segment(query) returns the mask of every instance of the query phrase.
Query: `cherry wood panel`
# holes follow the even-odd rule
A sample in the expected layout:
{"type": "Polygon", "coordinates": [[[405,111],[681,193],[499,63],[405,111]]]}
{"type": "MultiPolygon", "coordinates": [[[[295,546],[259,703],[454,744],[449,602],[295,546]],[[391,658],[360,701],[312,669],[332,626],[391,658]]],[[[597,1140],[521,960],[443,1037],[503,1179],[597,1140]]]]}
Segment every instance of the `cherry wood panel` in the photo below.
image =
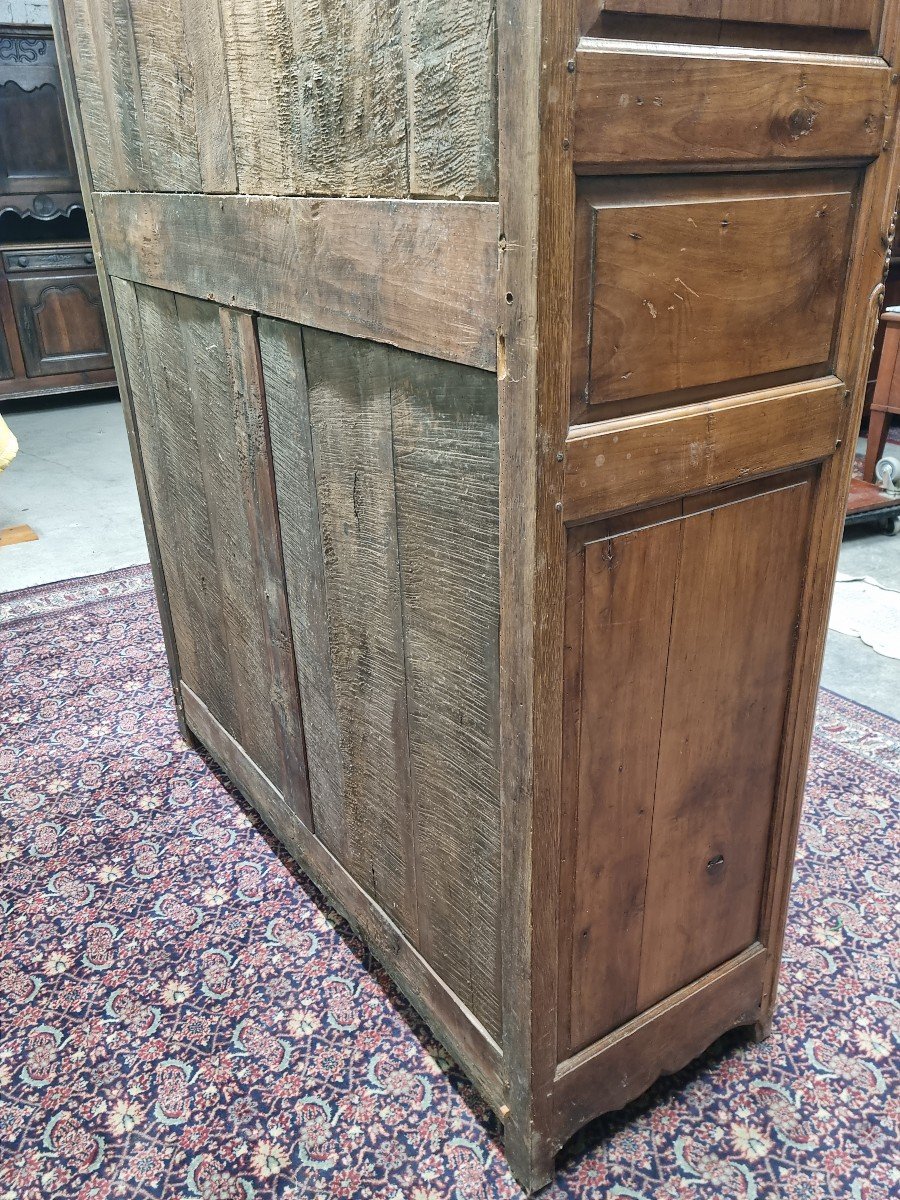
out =
{"type": "Polygon", "coordinates": [[[570,666],[579,674],[577,795],[571,797],[572,923],[569,962],[561,964],[572,987],[567,1045],[572,1054],[750,945],[757,936],[781,737],[801,595],[810,508],[811,476],[749,495],[741,490],[680,502],[679,510],[635,514],[621,530],[600,525],[596,541],[585,533],[582,554],[570,556],[570,570],[583,571],[580,664],[572,666],[578,643],[570,638],[570,666]]]}
{"type": "Polygon", "coordinates": [[[574,162],[580,172],[657,170],[687,163],[763,163],[875,158],[881,149],[889,96],[890,72],[883,60],[808,54],[791,55],[749,50],[719,50],[583,39],[578,48],[574,162]]]}
{"type": "Polygon", "coordinates": [[[596,16],[602,12],[743,22],[856,30],[874,28],[883,6],[880,0],[598,0],[589,0],[590,11],[596,16]]]}
{"type": "Polygon", "coordinates": [[[566,439],[564,513],[568,522],[704,490],[830,456],[838,446],[847,406],[847,388],[832,376],[803,386],[789,385],[717,401],[710,401],[603,422],[576,426],[566,439]]]}
{"type": "Polygon", "coordinates": [[[691,506],[686,500],[682,551],[675,593],[648,869],[637,1003],[640,1012],[749,946],[758,934],[783,727],[803,585],[813,486],[810,481],[687,516],[691,506]]]}
{"type": "Polygon", "coordinates": [[[594,208],[591,247],[593,274],[588,400],[593,405],[753,377],[803,366],[829,363],[849,259],[848,241],[856,175],[850,173],[827,181],[812,177],[767,182],[715,176],[685,195],[660,185],[654,190],[595,193],[586,201],[594,208]]]}
{"type": "Polygon", "coordinates": [[[883,8],[882,0],[721,0],[721,16],[723,20],[821,27],[827,30],[834,29],[856,30],[874,28],[883,8]]]}
{"type": "Polygon", "coordinates": [[[635,1015],[637,980],[636,965],[640,960],[649,846],[660,739],[675,582],[681,550],[682,524],[678,522],[581,545],[577,541],[570,552],[571,602],[580,621],[567,645],[570,672],[578,672],[578,692],[565,717],[568,743],[565,761],[577,775],[572,781],[580,800],[568,843],[573,883],[571,932],[562,939],[564,974],[571,977],[571,1028],[566,1042],[571,1051],[583,1047],[635,1015]]]}
{"type": "Polygon", "coordinates": [[[754,1024],[760,1015],[766,959],[765,947],[755,943],[745,952],[686,987],[561,1064],[554,1076],[554,1143],[560,1145],[596,1113],[619,1109],[642,1094],[658,1076],[678,1072],[729,1028],[754,1024]]]}

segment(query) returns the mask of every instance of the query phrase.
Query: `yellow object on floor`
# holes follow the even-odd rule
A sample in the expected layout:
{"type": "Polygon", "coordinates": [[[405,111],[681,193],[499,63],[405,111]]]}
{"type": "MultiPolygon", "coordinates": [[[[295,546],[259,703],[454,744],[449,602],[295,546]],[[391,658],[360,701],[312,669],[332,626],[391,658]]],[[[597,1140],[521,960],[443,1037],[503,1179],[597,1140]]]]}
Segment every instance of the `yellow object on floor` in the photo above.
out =
{"type": "Polygon", "coordinates": [[[0,529],[0,548],[12,545],[35,541],[39,540],[37,535],[29,525],[23,524],[21,525],[11,526],[0,529]]]}
{"type": "Polygon", "coordinates": [[[18,451],[18,444],[17,440],[2,417],[0,415],[0,473],[12,462],[18,451]]]}

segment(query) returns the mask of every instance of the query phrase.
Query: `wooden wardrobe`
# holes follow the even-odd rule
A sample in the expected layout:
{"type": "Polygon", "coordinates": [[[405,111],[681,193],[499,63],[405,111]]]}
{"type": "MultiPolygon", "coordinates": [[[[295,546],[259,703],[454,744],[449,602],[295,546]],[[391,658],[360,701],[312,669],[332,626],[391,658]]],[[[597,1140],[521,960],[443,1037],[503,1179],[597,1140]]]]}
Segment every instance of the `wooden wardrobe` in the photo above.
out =
{"type": "Polygon", "coordinates": [[[501,1117],[511,1167],[530,1190],[549,1181],[556,1151],[587,1120],[627,1102],[734,1026],[770,1029],[827,615],[865,379],[894,224],[899,0],[282,0],[56,0],[65,81],[131,436],[182,728],[218,760],[300,863],[352,921],[501,1117]]]}

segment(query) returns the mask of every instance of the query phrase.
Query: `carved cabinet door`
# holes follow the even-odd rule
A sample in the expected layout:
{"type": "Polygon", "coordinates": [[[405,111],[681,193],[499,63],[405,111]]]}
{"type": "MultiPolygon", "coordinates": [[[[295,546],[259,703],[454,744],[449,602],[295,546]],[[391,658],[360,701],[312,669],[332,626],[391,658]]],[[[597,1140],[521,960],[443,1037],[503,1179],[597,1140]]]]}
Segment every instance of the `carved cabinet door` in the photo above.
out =
{"type": "Polygon", "coordinates": [[[562,1057],[578,1055],[625,1024],[730,963],[756,972],[764,1013],[770,1006],[789,870],[782,830],[792,828],[805,749],[794,733],[815,684],[823,630],[820,597],[827,585],[823,513],[837,508],[850,406],[877,314],[876,273],[885,253],[878,230],[890,169],[891,48],[882,0],[585,0],[575,73],[574,329],[564,515],[567,527],[566,660],[560,1039],[562,1057]]]}
{"type": "Polygon", "coordinates": [[[105,326],[97,277],[93,271],[33,275],[9,280],[9,287],[25,365],[29,377],[63,374],[112,368],[112,359],[105,326]]]}
{"type": "Polygon", "coordinates": [[[6,204],[21,211],[31,211],[44,220],[54,214],[60,193],[78,193],[79,187],[73,149],[61,89],[55,46],[49,29],[0,26],[0,197],[6,197],[6,204]]]}

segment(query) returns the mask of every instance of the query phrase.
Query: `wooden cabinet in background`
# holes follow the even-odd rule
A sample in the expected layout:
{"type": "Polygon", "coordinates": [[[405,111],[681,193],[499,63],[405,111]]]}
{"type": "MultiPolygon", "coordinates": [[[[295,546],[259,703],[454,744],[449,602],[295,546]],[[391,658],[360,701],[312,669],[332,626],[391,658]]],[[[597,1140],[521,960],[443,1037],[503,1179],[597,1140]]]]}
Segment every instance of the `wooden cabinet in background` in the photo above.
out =
{"type": "Polygon", "coordinates": [[[89,241],[80,243],[7,246],[0,253],[0,323],[5,334],[9,372],[4,379],[0,369],[0,399],[115,385],[115,376],[93,254],[89,241]]]}
{"type": "Polygon", "coordinates": [[[61,89],[55,45],[50,30],[41,27],[0,25],[0,213],[13,210],[21,216],[32,215],[44,220],[70,212],[82,204],[74,155],[61,89]]]}
{"type": "Polygon", "coordinates": [[[0,25],[0,232],[30,230],[32,240],[0,240],[0,400],[48,395],[114,385],[115,377],[92,248],[88,240],[70,241],[58,228],[79,213],[83,205],[62,93],[54,41],[50,29],[0,25]]]}

